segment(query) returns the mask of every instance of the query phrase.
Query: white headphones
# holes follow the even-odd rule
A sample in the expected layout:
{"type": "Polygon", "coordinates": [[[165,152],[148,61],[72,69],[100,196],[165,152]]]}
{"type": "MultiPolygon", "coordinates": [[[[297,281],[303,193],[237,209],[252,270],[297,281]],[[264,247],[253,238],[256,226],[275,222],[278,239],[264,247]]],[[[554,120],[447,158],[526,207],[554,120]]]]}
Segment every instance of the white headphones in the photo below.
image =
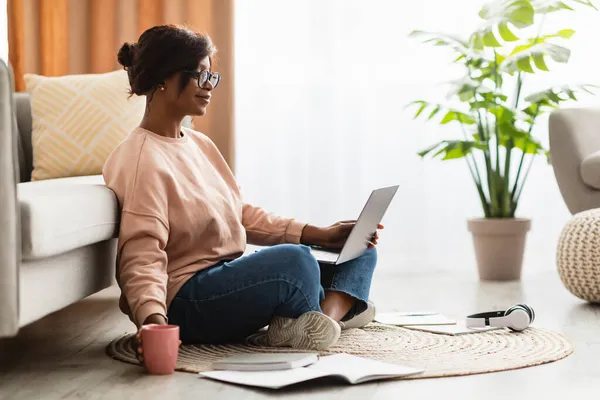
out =
{"type": "Polygon", "coordinates": [[[517,304],[504,311],[498,311],[486,312],[470,315],[466,317],[466,327],[471,328],[498,327],[506,327],[514,331],[522,331],[528,327],[535,320],[535,312],[532,308],[524,304],[517,304]]]}

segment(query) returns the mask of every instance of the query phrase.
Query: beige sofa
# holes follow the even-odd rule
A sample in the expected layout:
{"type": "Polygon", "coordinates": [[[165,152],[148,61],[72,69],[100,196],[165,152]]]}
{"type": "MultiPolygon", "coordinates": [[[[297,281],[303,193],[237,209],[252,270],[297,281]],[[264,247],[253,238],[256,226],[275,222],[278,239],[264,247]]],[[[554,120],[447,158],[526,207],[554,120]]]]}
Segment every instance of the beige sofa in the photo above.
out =
{"type": "Polygon", "coordinates": [[[21,327],[109,286],[114,283],[114,275],[118,221],[118,205],[114,193],[104,185],[102,175],[31,182],[32,160],[31,129],[32,125],[29,96],[23,93],[13,93],[11,70],[0,60],[0,222],[2,230],[0,234],[0,337],[15,335],[21,327]]]}
{"type": "Polygon", "coordinates": [[[574,108],[554,111],[550,116],[549,123],[550,156],[556,179],[562,196],[569,210],[573,214],[592,209],[600,208],[600,110],[590,109],[574,108]]]}

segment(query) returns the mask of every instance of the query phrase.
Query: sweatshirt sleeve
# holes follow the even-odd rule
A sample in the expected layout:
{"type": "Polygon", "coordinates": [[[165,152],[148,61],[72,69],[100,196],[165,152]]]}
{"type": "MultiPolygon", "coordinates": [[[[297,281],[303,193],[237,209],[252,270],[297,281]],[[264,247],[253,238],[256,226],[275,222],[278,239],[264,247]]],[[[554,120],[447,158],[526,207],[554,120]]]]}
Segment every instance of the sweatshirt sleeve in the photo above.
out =
{"type": "Polygon", "coordinates": [[[292,218],[288,218],[277,216],[251,204],[244,203],[242,209],[242,222],[247,234],[248,243],[256,245],[272,245],[286,243],[290,243],[299,244],[302,232],[306,224],[298,221],[292,218]]]}
{"type": "Polygon", "coordinates": [[[159,314],[166,317],[167,280],[167,254],[165,250],[169,239],[168,197],[167,190],[168,178],[161,168],[160,159],[156,158],[156,152],[147,151],[147,144],[145,140],[128,141],[118,148],[105,164],[103,172],[107,186],[115,192],[119,200],[121,214],[117,253],[117,280],[122,292],[120,307],[138,327],[152,314],[159,314]]]}
{"type": "Polygon", "coordinates": [[[119,282],[128,305],[134,323],[139,327],[147,317],[153,314],[160,314],[166,318],[167,275],[167,257],[165,249],[169,234],[168,228],[158,217],[128,210],[122,212],[118,254],[119,282]]]}

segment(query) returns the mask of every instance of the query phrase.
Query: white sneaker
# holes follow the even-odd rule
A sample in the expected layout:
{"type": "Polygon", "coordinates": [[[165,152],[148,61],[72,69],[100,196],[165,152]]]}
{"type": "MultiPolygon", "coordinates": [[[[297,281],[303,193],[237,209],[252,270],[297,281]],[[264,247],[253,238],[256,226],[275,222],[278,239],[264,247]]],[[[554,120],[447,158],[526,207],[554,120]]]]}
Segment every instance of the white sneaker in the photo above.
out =
{"type": "Polygon", "coordinates": [[[324,350],[335,344],[339,339],[341,332],[341,326],[334,320],[322,313],[314,311],[310,311],[295,319],[291,318],[278,317],[274,317],[269,326],[267,332],[267,342],[270,346],[281,347],[290,347],[298,349],[317,350],[324,350]]]}
{"type": "Polygon", "coordinates": [[[365,326],[373,321],[376,315],[376,309],[375,305],[372,301],[368,300],[367,305],[367,309],[361,313],[354,316],[347,321],[340,321],[340,325],[343,330],[349,329],[360,328],[365,326]]]}

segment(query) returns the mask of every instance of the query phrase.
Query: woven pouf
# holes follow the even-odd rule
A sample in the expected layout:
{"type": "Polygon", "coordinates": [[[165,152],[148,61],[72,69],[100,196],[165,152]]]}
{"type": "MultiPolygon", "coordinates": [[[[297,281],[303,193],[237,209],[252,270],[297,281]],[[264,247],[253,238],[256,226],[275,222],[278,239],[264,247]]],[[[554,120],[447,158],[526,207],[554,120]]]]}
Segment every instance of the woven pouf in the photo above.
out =
{"type": "Polygon", "coordinates": [[[580,298],[592,302],[600,302],[600,209],[595,209],[576,214],[563,229],[561,233],[556,255],[558,271],[562,282],[571,293],[580,298]]]}

